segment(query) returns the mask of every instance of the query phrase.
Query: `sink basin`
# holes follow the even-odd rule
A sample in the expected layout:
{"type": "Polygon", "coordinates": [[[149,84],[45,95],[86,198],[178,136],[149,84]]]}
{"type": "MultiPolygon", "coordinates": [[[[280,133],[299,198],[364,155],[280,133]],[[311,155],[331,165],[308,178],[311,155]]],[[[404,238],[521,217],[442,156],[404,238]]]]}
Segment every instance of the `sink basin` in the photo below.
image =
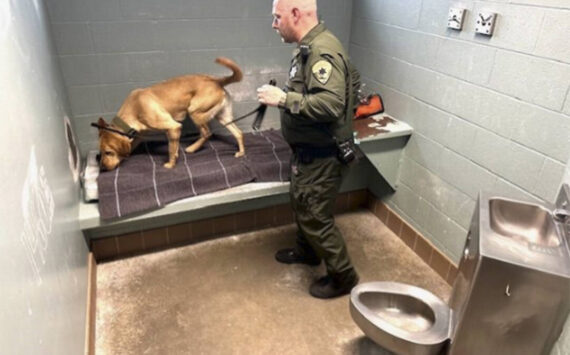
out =
{"type": "Polygon", "coordinates": [[[519,241],[546,247],[558,247],[561,243],[560,239],[558,235],[552,214],[547,210],[540,206],[522,202],[497,198],[489,199],[490,226],[492,230],[499,235],[519,241]]]}

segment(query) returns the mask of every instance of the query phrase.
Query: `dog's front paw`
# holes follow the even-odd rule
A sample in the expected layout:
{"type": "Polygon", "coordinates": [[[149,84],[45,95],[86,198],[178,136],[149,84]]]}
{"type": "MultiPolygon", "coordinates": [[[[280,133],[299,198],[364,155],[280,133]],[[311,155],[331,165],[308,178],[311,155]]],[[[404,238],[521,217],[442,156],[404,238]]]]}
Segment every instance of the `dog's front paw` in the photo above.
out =
{"type": "Polygon", "coordinates": [[[237,158],[241,157],[245,155],[245,152],[238,152],[240,151],[236,152],[234,156],[237,158]]]}
{"type": "Polygon", "coordinates": [[[174,168],[175,164],[175,163],[168,162],[163,165],[163,166],[168,169],[170,169],[174,168]]]}

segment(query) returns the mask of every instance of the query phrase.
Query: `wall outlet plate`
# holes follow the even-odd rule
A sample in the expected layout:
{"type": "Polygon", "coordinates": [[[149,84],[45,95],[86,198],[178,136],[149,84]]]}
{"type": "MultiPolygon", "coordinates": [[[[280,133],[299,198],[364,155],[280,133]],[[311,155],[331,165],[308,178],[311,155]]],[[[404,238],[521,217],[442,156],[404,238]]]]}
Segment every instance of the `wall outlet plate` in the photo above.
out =
{"type": "Polygon", "coordinates": [[[448,22],[447,27],[453,29],[457,30],[461,30],[462,29],[463,21],[466,10],[461,8],[451,8],[449,9],[448,18],[448,22]]]}
{"type": "Polygon", "coordinates": [[[475,32],[483,35],[492,36],[496,21],[497,17],[497,13],[485,12],[480,12],[477,16],[476,23],[475,32]]]}

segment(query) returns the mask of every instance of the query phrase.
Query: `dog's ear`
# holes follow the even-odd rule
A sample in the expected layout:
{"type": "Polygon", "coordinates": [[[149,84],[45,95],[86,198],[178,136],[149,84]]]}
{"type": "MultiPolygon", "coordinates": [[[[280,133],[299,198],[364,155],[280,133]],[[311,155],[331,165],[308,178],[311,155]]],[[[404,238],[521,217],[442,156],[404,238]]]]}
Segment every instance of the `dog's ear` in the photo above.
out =
{"type": "MultiPolygon", "coordinates": [[[[98,126],[101,127],[107,127],[108,125],[102,117],[100,117],[97,123],[98,126]]],[[[100,130],[99,128],[99,136],[101,136],[102,132],[101,128],[100,130]]]]}

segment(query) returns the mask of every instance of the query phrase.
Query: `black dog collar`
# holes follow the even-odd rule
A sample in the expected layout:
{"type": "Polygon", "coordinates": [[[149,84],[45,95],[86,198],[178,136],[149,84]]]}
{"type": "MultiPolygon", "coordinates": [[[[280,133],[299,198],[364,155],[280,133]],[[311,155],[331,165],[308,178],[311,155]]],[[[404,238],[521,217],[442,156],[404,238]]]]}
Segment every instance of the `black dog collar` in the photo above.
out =
{"type": "Polygon", "coordinates": [[[95,123],[91,123],[91,126],[96,127],[96,128],[106,130],[132,139],[139,133],[134,129],[132,128],[121,119],[117,116],[115,117],[114,117],[111,123],[121,129],[119,130],[103,126],[101,126],[95,123]]]}

